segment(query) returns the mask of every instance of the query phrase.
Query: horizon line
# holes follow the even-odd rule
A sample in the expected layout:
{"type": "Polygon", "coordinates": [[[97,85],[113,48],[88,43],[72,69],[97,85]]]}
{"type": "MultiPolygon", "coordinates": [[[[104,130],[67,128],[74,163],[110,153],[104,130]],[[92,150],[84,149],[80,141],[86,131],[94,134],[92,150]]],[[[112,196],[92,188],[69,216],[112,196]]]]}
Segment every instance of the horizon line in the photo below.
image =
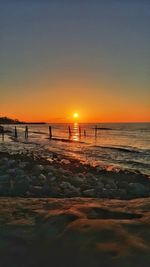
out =
{"type": "Polygon", "coordinates": [[[70,122],[56,122],[52,121],[54,122],[37,121],[17,121],[19,122],[14,123],[16,122],[12,123],[0,123],[1,125],[4,124],[15,124],[13,125],[18,124],[40,124],[38,125],[43,124],[43,125],[50,124],[48,125],[53,124],[69,124],[67,125],[72,124],[96,124],[94,125],[101,124],[150,124],[150,121],[135,121],[129,122],[131,121],[127,122],[129,121],[123,122],[122,121],[116,122],[78,122],[76,121],[72,122],[74,121],[70,122]]]}
{"type": "Polygon", "coordinates": [[[55,120],[57,121],[52,120],[52,121],[36,120],[37,119],[33,120],[29,120],[29,121],[13,118],[13,119],[9,117],[5,116],[0,116],[0,119],[4,118],[9,119],[13,121],[18,121],[20,123],[40,123],[38,124],[43,123],[48,124],[52,123],[51,124],[55,123],[62,124],[67,123],[65,124],[74,123],[93,124],[97,124],[104,123],[104,124],[111,123],[109,124],[113,123],[117,123],[115,124],[120,123],[150,123],[150,121],[88,121],[90,122],[84,121],[75,120],[65,121],[59,121],[55,120]]]}

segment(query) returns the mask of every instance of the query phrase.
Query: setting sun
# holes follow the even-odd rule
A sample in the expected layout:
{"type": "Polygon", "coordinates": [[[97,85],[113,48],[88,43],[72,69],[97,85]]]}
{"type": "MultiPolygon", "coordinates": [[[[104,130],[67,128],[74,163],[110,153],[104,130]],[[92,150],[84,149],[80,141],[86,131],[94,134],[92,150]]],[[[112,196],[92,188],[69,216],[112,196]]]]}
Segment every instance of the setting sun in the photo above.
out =
{"type": "Polygon", "coordinates": [[[78,116],[78,113],[74,113],[73,117],[74,115],[74,118],[78,118],[79,114],[78,116]]]}

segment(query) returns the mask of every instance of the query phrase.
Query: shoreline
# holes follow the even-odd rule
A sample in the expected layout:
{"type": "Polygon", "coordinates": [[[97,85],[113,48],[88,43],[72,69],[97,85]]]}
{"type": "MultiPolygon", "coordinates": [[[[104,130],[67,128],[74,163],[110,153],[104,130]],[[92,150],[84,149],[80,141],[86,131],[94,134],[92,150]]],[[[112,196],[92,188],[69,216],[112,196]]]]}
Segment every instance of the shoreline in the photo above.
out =
{"type": "Polygon", "coordinates": [[[22,154],[10,154],[7,152],[0,152],[0,197],[5,196],[20,197],[55,197],[60,198],[69,197],[67,198],[76,197],[84,197],[114,199],[131,199],[150,196],[150,181],[149,176],[136,172],[126,170],[110,171],[99,166],[93,167],[87,164],[83,164],[79,160],[63,156],[56,153],[50,153],[50,158],[48,159],[43,158],[39,155],[31,154],[32,155],[22,154]]]}
{"type": "MultiPolygon", "coordinates": [[[[71,139],[68,139],[68,133],[66,124],[61,130],[61,127],[54,127],[53,137],[50,141],[49,136],[48,126],[40,126],[35,128],[33,126],[29,127],[29,139],[25,139],[25,129],[21,127],[20,129],[18,126],[17,135],[18,138],[15,139],[15,127],[8,128],[13,130],[12,134],[5,135],[5,139],[1,141],[8,141],[5,146],[5,142],[2,143],[2,151],[8,151],[11,153],[18,151],[18,153],[27,148],[33,150],[36,145],[41,147],[37,149],[40,149],[44,151],[41,154],[43,157],[46,150],[57,152],[59,154],[66,155],[78,159],[83,162],[96,166],[104,166],[104,168],[124,169],[136,171],[136,170],[144,174],[150,175],[150,166],[149,162],[150,158],[150,147],[146,144],[147,136],[145,140],[141,140],[142,143],[138,143],[138,138],[140,138],[140,129],[144,129],[141,125],[138,129],[137,138],[130,143],[128,132],[124,131],[126,128],[124,126],[119,135],[116,131],[116,135],[114,136],[113,131],[109,134],[111,140],[107,141],[107,133],[103,133],[99,135],[97,139],[95,139],[94,132],[92,129],[90,133],[91,126],[89,124],[86,129],[87,133],[86,140],[83,136],[77,140],[73,141],[74,138],[74,131],[71,139]],[[137,140],[137,145],[134,145],[135,140],[137,140]],[[126,142],[124,144],[125,138],[127,138],[126,142]],[[16,142],[18,143],[18,147],[16,146],[16,142]],[[115,137],[115,140],[113,140],[113,136],[115,137]],[[11,140],[7,140],[8,137],[11,140]]],[[[132,140],[135,133],[135,131],[132,131],[132,126],[129,130],[132,140]]],[[[75,133],[78,137],[78,128],[75,133]]]]}

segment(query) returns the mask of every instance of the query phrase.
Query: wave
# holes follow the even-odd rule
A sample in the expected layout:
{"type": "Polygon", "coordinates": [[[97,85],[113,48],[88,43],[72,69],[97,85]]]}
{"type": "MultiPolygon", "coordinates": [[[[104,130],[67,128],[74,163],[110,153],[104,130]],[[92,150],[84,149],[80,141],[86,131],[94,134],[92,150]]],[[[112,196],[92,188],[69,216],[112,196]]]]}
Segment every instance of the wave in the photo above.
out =
{"type": "Polygon", "coordinates": [[[117,150],[122,152],[133,153],[141,153],[146,151],[144,149],[144,151],[133,148],[126,148],[120,147],[106,146],[102,146],[94,145],[96,146],[92,146],[90,147],[97,148],[106,149],[117,150]]]}
{"type": "Polygon", "coordinates": [[[141,162],[133,160],[120,160],[117,162],[125,164],[129,164],[133,166],[136,166],[146,168],[150,168],[150,164],[148,163],[141,162]]]}

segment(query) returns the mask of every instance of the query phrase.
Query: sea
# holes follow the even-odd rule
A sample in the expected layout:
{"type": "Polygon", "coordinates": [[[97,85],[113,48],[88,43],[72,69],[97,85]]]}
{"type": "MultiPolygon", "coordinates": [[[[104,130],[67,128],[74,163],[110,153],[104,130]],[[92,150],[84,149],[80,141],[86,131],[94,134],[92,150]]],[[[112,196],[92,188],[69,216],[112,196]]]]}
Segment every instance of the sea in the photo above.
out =
{"type": "Polygon", "coordinates": [[[77,159],[81,162],[94,166],[98,166],[110,170],[115,170],[126,169],[150,175],[150,123],[99,123],[78,124],[80,123],[64,124],[61,123],[57,124],[40,124],[28,125],[29,132],[28,135],[28,139],[25,139],[25,125],[16,125],[17,129],[18,137],[16,140],[14,137],[14,131],[15,125],[4,125],[4,129],[10,131],[9,133],[5,134],[4,141],[0,135],[0,151],[6,151],[10,153],[38,153],[43,157],[48,159],[52,152],[62,156],[77,159]],[[51,126],[52,132],[52,136],[55,140],[49,138],[49,126],[51,126]],[[95,131],[95,127],[97,127],[97,131],[95,131]],[[69,126],[70,128],[70,134],[69,131],[69,126]]]}

